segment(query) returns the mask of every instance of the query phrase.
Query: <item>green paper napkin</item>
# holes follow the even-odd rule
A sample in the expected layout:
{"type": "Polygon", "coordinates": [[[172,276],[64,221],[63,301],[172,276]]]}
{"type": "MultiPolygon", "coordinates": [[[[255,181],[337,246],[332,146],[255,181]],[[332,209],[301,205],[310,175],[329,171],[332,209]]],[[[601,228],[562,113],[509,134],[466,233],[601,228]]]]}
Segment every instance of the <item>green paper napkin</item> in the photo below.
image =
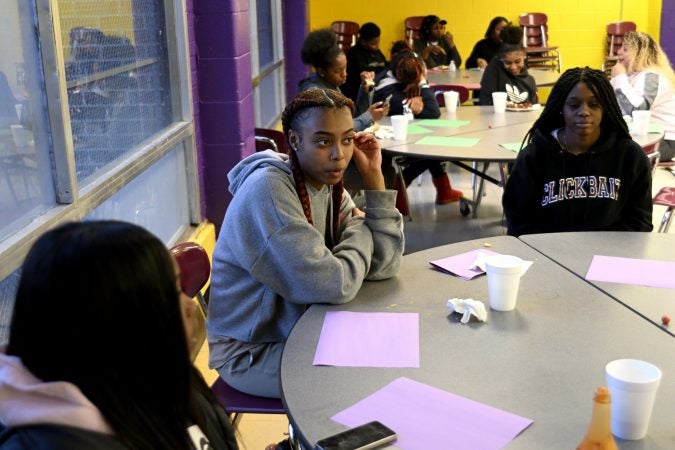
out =
{"type": "Polygon", "coordinates": [[[421,145],[445,146],[448,147],[472,147],[476,145],[481,139],[475,138],[447,137],[433,136],[427,136],[416,142],[416,144],[421,145]]]}
{"type": "Polygon", "coordinates": [[[515,152],[519,152],[521,147],[521,142],[518,142],[514,143],[506,143],[500,144],[500,146],[508,150],[514,151],[515,152]]]}
{"type": "Polygon", "coordinates": [[[409,135],[420,134],[431,133],[433,130],[426,128],[423,127],[416,124],[409,124],[407,128],[407,134],[409,135]]]}
{"type": "Polygon", "coordinates": [[[466,125],[470,123],[470,121],[464,120],[439,119],[424,119],[426,120],[421,120],[417,122],[420,125],[435,127],[460,127],[466,125]]]}

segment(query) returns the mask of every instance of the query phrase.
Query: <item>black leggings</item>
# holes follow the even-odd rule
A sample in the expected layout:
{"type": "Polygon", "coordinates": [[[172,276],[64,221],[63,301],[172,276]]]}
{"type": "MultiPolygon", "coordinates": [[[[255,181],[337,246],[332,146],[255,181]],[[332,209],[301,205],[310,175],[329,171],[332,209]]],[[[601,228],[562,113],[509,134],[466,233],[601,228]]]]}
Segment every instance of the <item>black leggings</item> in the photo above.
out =
{"type": "Polygon", "coordinates": [[[661,162],[668,162],[672,160],[675,155],[675,141],[662,139],[659,144],[658,150],[660,155],[658,160],[661,162]]]}
{"type": "Polygon", "coordinates": [[[406,167],[403,172],[403,177],[407,186],[416,178],[426,170],[429,170],[433,178],[445,175],[445,170],[441,161],[428,159],[420,159],[407,157],[404,163],[406,167]]]}

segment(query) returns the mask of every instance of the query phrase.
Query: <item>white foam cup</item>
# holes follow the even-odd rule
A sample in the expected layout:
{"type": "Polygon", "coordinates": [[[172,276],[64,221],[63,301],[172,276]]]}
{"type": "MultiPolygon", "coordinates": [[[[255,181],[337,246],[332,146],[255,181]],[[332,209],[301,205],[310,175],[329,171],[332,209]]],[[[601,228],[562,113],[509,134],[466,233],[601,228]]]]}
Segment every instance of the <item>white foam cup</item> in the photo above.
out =
{"type": "Polygon", "coordinates": [[[520,279],[523,273],[524,260],[515,256],[505,255],[495,255],[487,258],[485,264],[488,282],[488,292],[489,304],[492,309],[499,311],[509,311],[515,309],[520,279]]]}
{"type": "Polygon", "coordinates": [[[505,92],[493,92],[492,95],[494,110],[495,113],[504,113],[506,109],[507,93],[505,92]]]}
{"type": "Polygon", "coordinates": [[[657,390],[662,376],[661,371],[658,367],[648,362],[634,359],[618,359],[607,364],[605,369],[607,385],[611,395],[611,426],[613,434],[621,439],[634,440],[641,439],[646,436],[657,390]]]}
{"type": "Polygon", "coordinates": [[[391,123],[393,131],[393,139],[400,141],[405,140],[407,136],[407,129],[408,121],[405,115],[392,115],[391,118],[391,123]]]}
{"type": "Polygon", "coordinates": [[[651,115],[650,111],[646,110],[641,110],[632,112],[633,128],[634,133],[640,135],[644,135],[648,134],[649,126],[651,115]]]}
{"type": "Polygon", "coordinates": [[[443,94],[446,111],[450,113],[452,112],[456,112],[459,100],[459,93],[456,91],[444,91],[443,94]]]}
{"type": "Polygon", "coordinates": [[[27,140],[26,140],[24,127],[21,125],[10,125],[12,136],[15,146],[19,147],[23,147],[27,146],[27,140]]]}

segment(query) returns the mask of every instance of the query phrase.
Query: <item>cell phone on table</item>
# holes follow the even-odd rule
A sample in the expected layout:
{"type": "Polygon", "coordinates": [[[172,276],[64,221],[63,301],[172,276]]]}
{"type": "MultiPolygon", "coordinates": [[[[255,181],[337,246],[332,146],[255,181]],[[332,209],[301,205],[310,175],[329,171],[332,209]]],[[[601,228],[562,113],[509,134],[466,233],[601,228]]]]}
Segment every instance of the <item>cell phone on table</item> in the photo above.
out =
{"type": "Polygon", "coordinates": [[[373,421],[322,439],[317,442],[315,450],[363,450],[374,449],[396,440],[397,436],[395,432],[378,421],[373,421]]]}
{"type": "Polygon", "coordinates": [[[382,107],[389,107],[390,105],[390,101],[392,97],[393,94],[389,94],[385,99],[383,103],[382,102],[382,107]]]}

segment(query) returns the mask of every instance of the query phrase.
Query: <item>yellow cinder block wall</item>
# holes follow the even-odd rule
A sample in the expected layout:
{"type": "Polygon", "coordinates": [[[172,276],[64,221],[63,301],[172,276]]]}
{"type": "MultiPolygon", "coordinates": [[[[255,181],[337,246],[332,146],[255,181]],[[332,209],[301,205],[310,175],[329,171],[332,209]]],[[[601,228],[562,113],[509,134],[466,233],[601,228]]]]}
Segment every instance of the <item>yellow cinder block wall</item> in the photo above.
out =
{"type": "Polygon", "coordinates": [[[559,46],[562,56],[563,69],[579,66],[602,67],[605,48],[606,24],[626,19],[635,22],[638,30],[645,31],[658,41],[660,29],[661,9],[661,0],[507,0],[499,3],[492,0],[437,1],[383,0],[343,0],[339,2],[319,0],[309,0],[309,12],[310,30],[327,27],[335,20],[351,20],[361,24],[371,21],[376,23],[382,29],[381,49],[388,58],[392,41],[403,39],[405,34],[404,19],[409,16],[419,16],[435,14],[448,21],[447,29],[452,32],[463,60],[468,57],[475,43],[482,38],[491,18],[502,15],[517,25],[519,14],[530,12],[544,12],[548,16],[550,44],[559,46]]]}

